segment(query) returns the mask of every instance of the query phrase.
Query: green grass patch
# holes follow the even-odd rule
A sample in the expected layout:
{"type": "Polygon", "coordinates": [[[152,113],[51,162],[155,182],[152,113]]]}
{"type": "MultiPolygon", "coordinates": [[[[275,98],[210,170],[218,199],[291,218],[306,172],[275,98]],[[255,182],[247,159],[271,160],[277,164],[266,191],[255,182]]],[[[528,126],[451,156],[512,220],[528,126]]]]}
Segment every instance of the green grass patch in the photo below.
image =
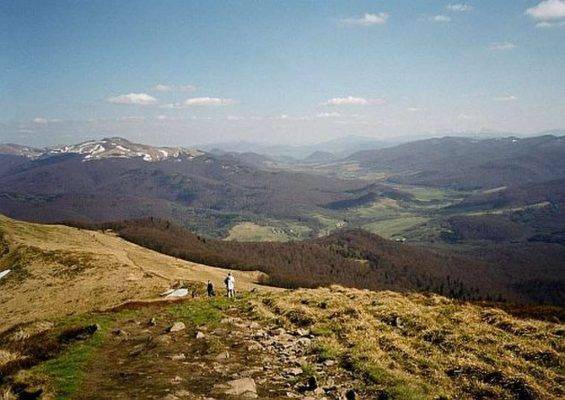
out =
{"type": "Polygon", "coordinates": [[[176,305],[170,307],[168,311],[174,317],[190,325],[218,325],[223,316],[223,311],[231,307],[238,306],[240,305],[241,299],[232,300],[225,297],[217,297],[212,299],[206,299],[189,301],[176,305]]]}
{"type": "Polygon", "coordinates": [[[355,370],[363,374],[370,382],[384,387],[391,400],[420,400],[429,398],[429,391],[424,385],[419,382],[408,382],[404,379],[397,377],[389,370],[378,365],[367,363],[355,363],[355,370]]]}
{"type": "Polygon", "coordinates": [[[301,364],[301,367],[303,371],[302,376],[306,378],[316,376],[316,371],[315,367],[312,364],[305,362],[301,364]]]}
{"type": "Polygon", "coordinates": [[[313,350],[317,353],[321,361],[330,360],[337,360],[343,356],[344,352],[343,348],[336,342],[330,339],[321,338],[317,340],[313,350]]]}
{"type": "MultiPolygon", "coordinates": [[[[108,317],[102,316],[95,319],[89,317],[88,324],[97,323],[101,328],[88,339],[84,341],[74,343],[66,349],[57,357],[42,363],[32,368],[30,372],[35,373],[49,377],[53,385],[56,399],[68,399],[75,393],[80,386],[86,371],[87,364],[93,354],[104,342],[107,336],[112,319],[108,317]]],[[[69,325],[81,319],[77,318],[73,321],[69,321],[69,325]]]]}

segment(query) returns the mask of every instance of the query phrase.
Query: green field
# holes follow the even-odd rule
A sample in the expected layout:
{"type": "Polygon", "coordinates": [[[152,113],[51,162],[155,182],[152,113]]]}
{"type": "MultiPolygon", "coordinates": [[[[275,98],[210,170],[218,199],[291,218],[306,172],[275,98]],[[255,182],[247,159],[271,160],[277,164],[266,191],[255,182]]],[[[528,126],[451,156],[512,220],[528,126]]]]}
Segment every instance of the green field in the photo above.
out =
{"type": "Polygon", "coordinates": [[[231,228],[227,237],[226,240],[232,240],[246,242],[275,241],[283,241],[298,240],[307,238],[311,230],[309,227],[296,223],[279,221],[277,222],[272,221],[269,225],[261,225],[251,222],[243,222],[236,225],[231,228]]]}
{"type": "Polygon", "coordinates": [[[333,231],[340,228],[345,227],[346,223],[343,219],[328,215],[320,214],[321,213],[316,213],[311,215],[311,217],[315,218],[321,226],[318,230],[318,236],[323,236],[327,235],[333,231]]]}
{"type": "Polygon", "coordinates": [[[378,221],[369,223],[363,226],[363,228],[386,238],[391,238],[401,236],[404,232],[414,228],[419,225],[427,222],[429,218],[418,216],[406,216],[402,217],[378,221]]]}

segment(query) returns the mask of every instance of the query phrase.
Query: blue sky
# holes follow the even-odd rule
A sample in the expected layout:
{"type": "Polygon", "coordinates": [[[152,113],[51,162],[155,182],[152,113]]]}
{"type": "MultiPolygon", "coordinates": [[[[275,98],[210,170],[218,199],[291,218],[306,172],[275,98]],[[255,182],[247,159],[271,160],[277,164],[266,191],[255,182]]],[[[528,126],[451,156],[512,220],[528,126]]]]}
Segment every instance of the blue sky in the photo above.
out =
{"type": "Polygon", "coordinates": [[[565,0],[413,1],[104,1],[48,1],[2,0],[0,4],[0,140],[39,145],[74,142],[89,138],[116,135],[147,142],[186,145],[217,141],[248,140],[282,142],[313,142],[350,134],[388,138],[443,135],[455,132],[511,132],[530,133],[565,128],[565,0]]]}

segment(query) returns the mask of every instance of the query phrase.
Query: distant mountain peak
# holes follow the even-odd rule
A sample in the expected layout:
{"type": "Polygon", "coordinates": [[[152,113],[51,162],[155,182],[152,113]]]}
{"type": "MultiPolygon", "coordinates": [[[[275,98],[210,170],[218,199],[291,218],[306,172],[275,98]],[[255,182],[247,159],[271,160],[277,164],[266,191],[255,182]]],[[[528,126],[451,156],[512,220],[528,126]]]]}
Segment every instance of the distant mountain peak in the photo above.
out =
{"type": "Polygon", "coordinates": [[[74,145],[70,145],[49,149],[43,154],[47,156],[67,153],[83,155],[83,161],[87,161],[111,158],[132,158],[141,157],[144,161],[151,162],[161,161],[167,159],[173,158],[177,159],[184,156],[190,159],[205,154],[198,150],[179,147],[159,147],[135,143],[120,137],[111,137],[98,140],[91,140],[74,145]]]}
{"type": "Polygon", "coordinates": [[[10,143],[6,143],[4,144],[0,144],[0,154],[7,154],[26,157],[31,158],[36,158],[40,156],[43,152],[42,150],[36,148],[10,143]]]}

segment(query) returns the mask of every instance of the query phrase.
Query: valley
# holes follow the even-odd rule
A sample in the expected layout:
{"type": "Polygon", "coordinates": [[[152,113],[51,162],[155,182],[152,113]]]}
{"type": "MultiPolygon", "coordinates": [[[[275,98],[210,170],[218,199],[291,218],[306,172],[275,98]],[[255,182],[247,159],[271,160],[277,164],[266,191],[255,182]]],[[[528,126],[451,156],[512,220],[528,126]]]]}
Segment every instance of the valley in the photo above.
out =
{"type": "Polygon", "coordinates": [[[565,303],[563,185],[559,174],[522,181],[453,185],[449,180],[464,182],[459,175],[438,185],[411,180],[414,171],[338,163],[319,154],[308,159],[309,167],[293,162],[265,163],[261,157],[139,145],[115,137],[64,148],[41,150],[12,146],[1,147],[0,173],[0,253],[0,395],[3,400],[137,398],[166,400],[251,398],[436,400],[445,399],[549,400],[562,398],[563,307],[565,303]],[[223,279],[229,271],[236,277],[237,299],[223,297],[223,279]],[[213,282],[218,295],[207,299],[204,284],[213,282]],[[170,297],[177,289],[183,296],[170,297]]]}
{"type": "MultiPolygon", "coordinates": [[[[263,158],[246,153],[212,154],[192,149],[155,147],[133,143],[121,138],[109,138],[66,147],[39,150],[13,145],[4,147],[0,156],[0,211],[13,218],[101,229],[107,227],[128,240],[195,262],[246,269],[252,265],[270,276],[271,284],[289,287],[337,283],[371,289],[431,290],[444,295],[563,305],[564,300],[563,233],[565,229],[563,179],[559,178],[563,138],[543,135],[537,138],[484,139],[442,138],[349,154],[346,161],[307,159],[308,166],[296,161],[265,165],[260,162],[263,158]],[[263,256],[269,247],[282,254],[300,251],[311,243],[331,242],[358,229],[392,240],[399,246],[411,245],[405,251],[430,251],[419,264],[403,266],[405,272],[382,269],[373,261],[370,278],[365,277],[358,264],[340,279],[340,272],[327,273],[323,266],[312,269],[316,278],[304,279],[297,266],[288,269],[280,259],[263,256]],[[470,170],[481,168],[496,154],[498,164],[504,162],[510,167],[526,156],[530,160],[522,166],[533,172],[524,175],[524,183],[516,183],[512,174],[503,182],[492,183],[488,175],[472,187],[459,175],[450,175],[458,158],[467,153],[476,155],[461,158],[470,170]],[[432,184],[414,183],[409,180],[416,176],[445,176],[445,183],[432,184]],[[199,250],[178,249],[180,242],[189,248],[200,243],[192,237],[193,233],[208,239],[208,245],[199,250]],[[336,176],[344,162],[351,164],[351,160],[357,160],[358,169],[348,169],[348,175],[336,176]],[[433,252],[459,260],[446,269],[433,252]],[[467,273],[473,269],[485,272],[480,278],[467,273]],[[178,238],[170,237],[171,232],[177,232],[178,238]],[[250,243],[240,248],[237,242],[250,243]],[[489,156],[477,156],[484,150],[489,156]],[[539,174],[545,168],[547,176],[539,174]]],[[[379,243],[380,238],[354,233],[352,247],[375,252],[363,242],[379,243]]],[[[337,258],[340,270],[351,262],[337,258]]],[[[337,254],[323,255],[332,264],[337,254]]],[[[307,269],[315,262],[306,257],[307,269]]],[[[473,179],[484,176],[473,172],[473,179]]]]}

